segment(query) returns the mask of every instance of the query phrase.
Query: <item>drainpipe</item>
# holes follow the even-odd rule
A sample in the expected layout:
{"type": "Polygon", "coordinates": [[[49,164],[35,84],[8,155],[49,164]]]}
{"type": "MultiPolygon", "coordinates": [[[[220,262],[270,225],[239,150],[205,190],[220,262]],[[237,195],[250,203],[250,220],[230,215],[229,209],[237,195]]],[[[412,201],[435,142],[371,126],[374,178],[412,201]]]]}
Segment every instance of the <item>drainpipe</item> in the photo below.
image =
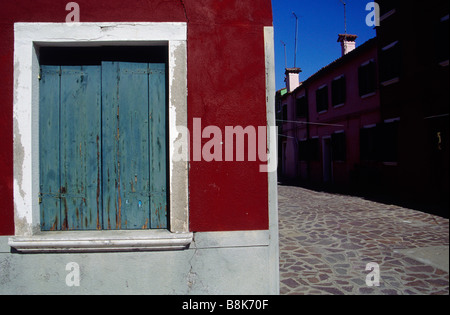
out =
{"type": "MultiPolygon", "coordinates": [[[[307,133],[306,137],[307,139],[307,143],[309,142],[310,138],[310,118],[309,99],[309,93],[308,88],[309,87],[305,86],[305,94],[307,106],[306,125],[306,133],[307,133]]],[[[307,180],[309,184],[311,181],[311,161],[309,157],[307,159],[307,180]]]]}

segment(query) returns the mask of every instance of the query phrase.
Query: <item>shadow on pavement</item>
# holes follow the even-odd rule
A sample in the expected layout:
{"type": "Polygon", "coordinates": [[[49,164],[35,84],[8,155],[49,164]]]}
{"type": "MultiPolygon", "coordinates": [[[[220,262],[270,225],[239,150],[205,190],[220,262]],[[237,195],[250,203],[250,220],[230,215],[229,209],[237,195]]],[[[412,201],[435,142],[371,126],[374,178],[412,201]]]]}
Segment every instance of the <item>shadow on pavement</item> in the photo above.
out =
{"type": "Polygon", "coordinates": [[[333,194],[337,194],[353,196],[363,198],[367,200],[390,205],[394,205],[405,208],[411,209],[446,218],[449,219],[449,196],[442,196],[439,199],[434,196],[427,196],[425,192],[419,196],[411,196],[404,192],[395,192],[397,193],[383,191],[382,187],[351,187],[349,186],[341,187],[331,184],[319,184],[301,181],[294,179],[288,179],[278,177],[278,185],[299,187],[318,192],[324,192],[333,194]]]}

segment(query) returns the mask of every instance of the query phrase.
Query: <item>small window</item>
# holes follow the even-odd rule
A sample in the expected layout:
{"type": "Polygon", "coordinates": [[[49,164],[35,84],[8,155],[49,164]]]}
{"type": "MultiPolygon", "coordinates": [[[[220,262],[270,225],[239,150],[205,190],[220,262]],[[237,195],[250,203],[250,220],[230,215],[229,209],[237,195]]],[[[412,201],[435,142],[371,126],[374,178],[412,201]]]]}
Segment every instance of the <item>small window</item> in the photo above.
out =
{"type": "Polygon", "coordinates": [[[399,42],[395,42],[385,47],[381,50],[380,59],[380,82],[387,82],[397,78],[399,78],[401,69],[401,51],[399,42]]]}
{"type": "Polygon", "coordinates": [[[379,129],[378,137],[379,137],[378,145],[379,145],[380,158],[381,162],[398,162],[398,147],[399,123],[397,120],[392,122],[380,124],[379,129]]]}
{"type": "Polygon", "coordinates": [[[323,112],[328,110],[328,86],[324,86],[316,90],[316,109],[318,113],[323,112]]]}
{"type": "Polygon", "coordinates": [[[311,139],[299,141],[298,151],[299,155],[299,161],[318,161],[320,160],[319,143],[319,139],[317,138],[313,138],[311,139]]]}
{"type": "Polygon", "coordinates": [[[332,155],[333,161],[345,161],[346,159],[346,137],[344,132],[339,132],[341,133],[336,133],[332,134],[331,138],[332,144],[332,155]]]}
{"type": "Polygon", "coordinates": [[[282,118],[283,122],[286,122],[288,119],[288,113],[287,108],[288,108],[287,104],[283,104],[282,109],[282,118]]]}
{"type": "Polygon", "coordinates": [[[398,137],[399,121],[393,121],[391,122],[385,122],[369,128],[362,128],[360,131],[360,159],[363,161],[398,162],[398,137]]]}
{"type": "Polygon", "coordinates": [[[311,139],[310,139],[308,144],[309,158],[312,161],[319,161],[320,159],[320,149],[319,138],[313,138],[311,139]]]}
{"type": "Polygon", "coordinates": [[[296,114],[297,118],[306,118],[308,115],[308,105],[307,101],[306,96],[299,97],[301,98],[296,99],[296,114]]]}
{"type": "Polygon", "coordinates": [[[374,161],[378,160],[377,153],[377,128],[374,124],[374,126],[368,128],[364,128],[360,129],[360,161],[374,161]]]}
{"type": "Polygon", "coordinates": [[[346,99],[346,83],[345,76],[342,76],[332,81],[332,105],[335,106],[344,104],[346,99]]]}
{"type": "Polygon", "coordinates": [[[299,161],[307,161],[309,160],[308,155],[309,157],[308,151],[309,153],[308,146],[308,142],[307,140],[303,140],[298,142],[298,153],[299,161]]]}
{"type": "Polygon", "coordinates": [[[448,65],[449,55],[449,15],[447,15],[441,19],[437,27],[436,34],[436,41],[435,39],[436,47],[436,55],[438,63],[444,65],[448,65]]]}
{"type": "Polygon", "coordinates": [[[375,92],[376,90],[376,69],[374,60],[360,66],[358,70],[359,95],[364,96],[375,92]]]}

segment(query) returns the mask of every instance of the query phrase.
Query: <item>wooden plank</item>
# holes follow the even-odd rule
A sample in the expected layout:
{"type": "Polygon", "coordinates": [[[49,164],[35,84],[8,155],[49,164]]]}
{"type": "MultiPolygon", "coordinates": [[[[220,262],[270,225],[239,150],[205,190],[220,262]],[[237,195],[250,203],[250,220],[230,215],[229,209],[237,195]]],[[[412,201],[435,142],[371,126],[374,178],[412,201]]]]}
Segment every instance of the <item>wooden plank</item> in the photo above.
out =
{"type": "Polygon", "coordinates": [[[102,97],[103,107],[102,111],[103,131],[103,174],[104,178],[103,191],[103,198],[106,229],[145,229],[150,227],[149,201],[149,177],[148,102],[148,85],[147,64],[102,62],[102,97]]]}
{"type": "Polygon", "coordinates": [[[113,230],[121,228],[121,197],[119,193],[121,189],[120,184],[119,161],[120,152],[118,146],[118,140],[120,136],[120,132],[118,122],[118,100],[119,64],[115,62],[102,62],[102,146],[103,152],[102,156],[103,192],[102,198],[103,200],[103,215],[104,219],[103,226],[104,229],[113,230]]]}
{"type": "Polygon", "coordinates": [[[162,228],[167,228],[167,186],[166,147],[166,115],[165,64],[149,64],[149,89],[150,123],[149,133],[150,145],[150,194],[151,198],[150,202],[151,224],[151,228],[155,229],[162,228]]]}
{"type": "Polygon", "coordinates": [[[120,134],[118,146],[120,153],[120,181],[122,201],[122,221],[121,225],[123,229],[146,229],[150,227],[149,197],[149,141],[148,137],[149,121],[148,88],[148,83],[147,64],[143,63],[126,63],[122,62],[118,64],[120,69],[119,92],[119,124],[120,134]]]}
{"type": "Polygon", "coordinates": [[[61,226],[60,201],[58,196],[60,185],[59,160],[59,126],[60,104],[60,78],[59,74],[60,70],[60,66],[41,66],[41,74],[39,100],[39,156],[40,192],[40,219],[41,230],[45,231],[52,230],[59,230],[61,226]]]}
{"type": "Polygon", "coordinates": [[[101,68],[97,66],[62,66],[61,71],[61,134],[60,138],[61,180],[61,192],[62,229],[75,230],[83,230],[102,229],[101,180],[101,68]]]}

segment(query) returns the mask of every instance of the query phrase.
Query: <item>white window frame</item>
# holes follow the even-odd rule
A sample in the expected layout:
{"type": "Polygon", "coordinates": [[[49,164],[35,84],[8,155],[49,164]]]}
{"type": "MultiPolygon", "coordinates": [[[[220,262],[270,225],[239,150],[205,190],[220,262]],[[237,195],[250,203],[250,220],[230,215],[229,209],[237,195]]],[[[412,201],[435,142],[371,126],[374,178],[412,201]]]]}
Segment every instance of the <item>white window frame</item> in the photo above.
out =
{"type": "Polygon", "coordinates": [[[9,245],[23,252],[48,251],[96,251],[184,249],[192,242],[193,234],[189,231],[188,176],[188,152],[175,153],[175,145],[188,148],[188,139],[182,137],[180,128],[187,128],[187,23],[104,23],[14,23],[14,101],[13,108],[14,130],[14,209],[15,235],[9,239],[9,245]],[[138,46],[167,45],[169,69],[168,103],[169,121],[168,131],[169,145],[169,222],[169,230],[119,231],[70,231],[40,232],[39,183],[39,52],[39,47],[93,47],[102,45],[117,46],[138,46]]]}

